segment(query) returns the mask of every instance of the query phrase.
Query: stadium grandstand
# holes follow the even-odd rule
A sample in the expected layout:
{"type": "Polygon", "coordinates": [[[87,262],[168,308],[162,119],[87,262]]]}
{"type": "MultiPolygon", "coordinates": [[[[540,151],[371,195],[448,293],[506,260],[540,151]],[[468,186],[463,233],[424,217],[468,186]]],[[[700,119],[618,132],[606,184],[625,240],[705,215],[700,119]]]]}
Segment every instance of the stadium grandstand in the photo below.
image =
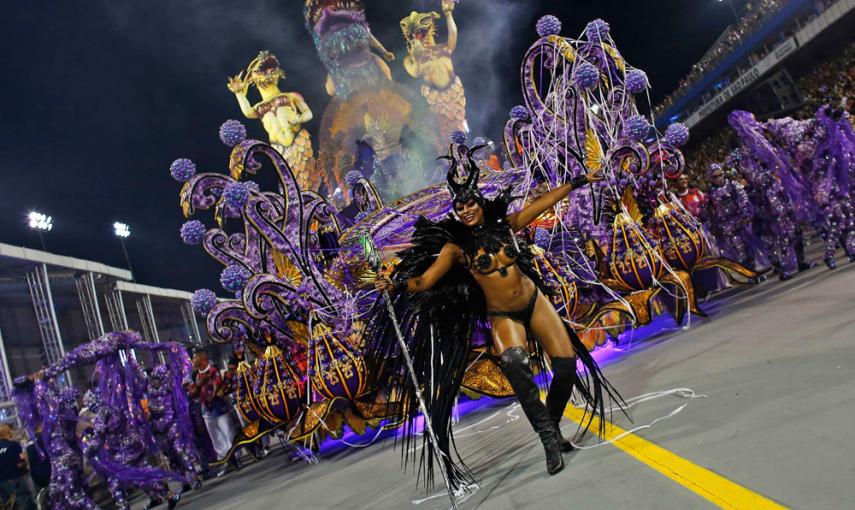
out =
{"type": "Polygon", "coordinates": [[[743,15],[738,22],[728,27],[703,57],[680,82],[678,88],[653,109],[658,124],[680,121],[693,128],[711,120],[721,120],[715,113],[732,110],[739,102],[756,104],[760,100],[758,116],[770,116],[796,110],[803,99],[793,81],[825,55],[839,54],[841,44],[845,45],[851,38],[855,0],[756,0],[747,3],[743,15]]]}
{"type": "Polygon", "coordinates": [[[678,87],[653,109],[657,125],[663,126],[673,122],[684,122],[692,131],[692,140],[686,151],[688,173],[700,186],[704,184],[704,169],[712,162],[722,160],[731,147],[731,133],[726,121],[727,114],[736,109],[749,110],[761,119],[785,116],[802,118],[813,115],[821,104],[842,105],[851,111],[851,99],[845,104],[855,89],[855,52],[852,27],[855,23],[855,0],[756,0],[746,3],[738,22],[729,26],[702,58],[680,82],[678,87]]]}

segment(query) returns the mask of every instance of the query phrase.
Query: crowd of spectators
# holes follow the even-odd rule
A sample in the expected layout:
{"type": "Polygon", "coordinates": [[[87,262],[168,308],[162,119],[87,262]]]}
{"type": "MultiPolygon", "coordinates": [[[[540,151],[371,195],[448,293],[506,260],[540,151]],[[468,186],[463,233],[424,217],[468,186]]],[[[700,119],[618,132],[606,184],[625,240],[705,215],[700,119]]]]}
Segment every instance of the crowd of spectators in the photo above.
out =
{"type": "MultiPolygon", "coordinates": [[[[839,57],[820,63],[814,70],[798,80],[799,87],[802,93],[805,103],[793,117],[804,118],[812,116],[821,105],[826,104],[841,106],[844,99],[851,100],[855,94],[855,43],[851,43],[842,53],[839,57]]],[[[853,113],[850,106],[846,106],[850,113],[853,113]]]]}
{"type": "MultiPolygon", "coordinates": [[[[845,109],[855,116],[855,51],[855,43],[852,43],[837,57],[819,64],[812,70],[797,81],[804,100],[803,106],[789,116],[798,119],[806,119],[814,116],[821,105],[828,104],[845,109]]],[[[705,189],[705,182],[706,170],[711,163],[724,161],[728,153],[735,147],[736,141],[734,131],[729,127],[724,127],[697,145],[686,151],[686,172],[692,182],[705,189]]]]}
{"type": "Polygon", "coordinates": [[[736,24],[729,27],[725,33],[716,43],[679,83],[675,91],[669,95],[654,109],[654,113],[658,114],[667,109],[686,92],[688,88],[692,85],[708,71],[715,68],[717,64],[742,43],[746,36],[752,33],[785,5],[787,0],[754,0],[748,2],[745,7],[746,11],[736,24]]]}

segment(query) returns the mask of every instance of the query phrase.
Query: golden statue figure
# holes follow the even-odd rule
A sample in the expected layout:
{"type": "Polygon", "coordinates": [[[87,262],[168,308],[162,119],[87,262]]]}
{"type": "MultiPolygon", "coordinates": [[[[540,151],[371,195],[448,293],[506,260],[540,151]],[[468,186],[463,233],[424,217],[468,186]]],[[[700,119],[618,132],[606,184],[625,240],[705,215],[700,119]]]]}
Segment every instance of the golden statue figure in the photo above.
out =
{"type": "Polygon", "coordinates": [[[281,92],[278,82],[286,76],[277,58],[265,49],[248,65],[246,70],[228,79],[228,87],[235,95],[244,116],[250,119],[260,119],[268,135],[270,144],[280,152],[291,168],[302,189],[307,190],[316,190],[319,184],[318,173],[311,171],[314,166],[314,156],[310,133],[301,126],[313,118],[313,113],[301,95],[295,92],[281,92]],[[247,96],[250,84],[254,85],[261,95],[262,101],[252,106],[247,96]]]}
{"type": "Polygon", "coordinates": [[[466,121],[466,104],[465,91],[461,80],[455,73],[451,56],[456,49],[458,33],[456,24],[453,18],[454,0],[442,0],[442,9],[447,23],[448,37],[446,44],[437,44],[435,40],[437,28],[435,22],[441,17],[437,12],[423,13],[413,12],[401,21],[402,32],[408,48],[408,54],[403,61],[404,68],[411,76],[422,80],[421,92],[433,112],[438,116],[445,140],[454,130],[469,131],[466,121]]]}

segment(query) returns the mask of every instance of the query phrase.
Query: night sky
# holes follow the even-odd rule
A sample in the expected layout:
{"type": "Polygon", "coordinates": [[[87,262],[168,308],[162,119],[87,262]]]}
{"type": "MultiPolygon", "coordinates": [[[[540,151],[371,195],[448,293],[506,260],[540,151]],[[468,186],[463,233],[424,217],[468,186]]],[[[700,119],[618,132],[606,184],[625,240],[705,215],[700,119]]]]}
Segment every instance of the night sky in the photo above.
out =
{"type": "MultiPolygon", "coordinates": [[[[122,220],[133,228],[127,245],[138,282],[186,290],[207,287],[225,295],[218,282],[220,267],[198,247],[184,246],[177,233],[184,220],[177,205],[180,184],[171,179],[167,167],[177,157],[193,158],[201,171],[225,171],[229,152],[216,135],[219,125],[228,118],[242,119],[236,101],[225,85],[227,76],[238,73],[263,48],[277,54],[288,75],[281,89],[302,92],[316,116],[307,127],[314,135],[328,99],[323,89],[324,71],[302,19],[302,0],[125,0],[52,1],[30,0],[5,3],[0,21],[2,96],[0,123],[0,242],[39,248],[38,238],[25,227],[26,212],[37,209],[53,216],[55,229],[45,236],[48,251],[126,267],[120,245],[112,234],[112,222],[122,220]]],[[[600,17],[609,22],[619,49],[631,64],[647,71],[653,86],[654,101],[666,95],[733,19],[727,3],[710,0],[607,1],[462,0],[454,12],[461,36],[454,64],[468,91],[469,119],[475,135],[486,134],[498,141],[510,107],[520,102],[519,65],[527,47],[535,40],[534,23],[541,14],[556,14],[563,22],[563,34],[577,36],[590,19],[600,17]]],[[[398,57],[391,65],[398,81],[414,86],[400,65],[405,52],[398,22],[412,10],[439,10],[439,0],[365,0],[373,33],[398,57]]],[[[259,123],[245,121],[251,137],[267,139],[259,123]]],[[[745,1],[733,0],[738,9],[745,1]]]]}

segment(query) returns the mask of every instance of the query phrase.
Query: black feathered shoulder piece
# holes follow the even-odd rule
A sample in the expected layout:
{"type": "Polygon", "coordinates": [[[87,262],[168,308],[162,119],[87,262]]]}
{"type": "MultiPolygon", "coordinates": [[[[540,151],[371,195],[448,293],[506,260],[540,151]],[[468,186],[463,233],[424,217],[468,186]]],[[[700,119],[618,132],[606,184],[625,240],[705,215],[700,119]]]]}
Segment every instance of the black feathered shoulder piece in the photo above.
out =
{"type": "MultiPolygon", "coordinates": [[[[414,294],[399,290],[391,295],[394,317],[389,314],[380,298],[370,312],[366,322],[364,355],[371,368],[372,387],[387,388],[387,393],[400,395],[399,405],[388,408],[392,418],[402,425],[403,456],[405,461],[412,461],[426,486],[432,487],[434,480],[434,466],[437,461],[455,490],[475,482],[471,473],[457,454],[454,445],[451,415],[468,363],[470,342],[480,317],[485,315],[483,294],[466,267],[454,266],[431,290],[414,294]],[[393,321],[397,321],[413,362],[416,377],[420,382],[442,459],[436,459],[430,436],[417,427],[419,408],[416,392],[409,380],[393,321]],[[413,449],[414,441],[423,441],[421,449],[413,449]]],[[[467,228],[452,217],[436,223],[420,216],[415,225],[411,247],[399,253],[398,273],[408,278],[422,274],[436,259],[439,253],[447,243],[457,243],[464,239],[467,228]]]]}

